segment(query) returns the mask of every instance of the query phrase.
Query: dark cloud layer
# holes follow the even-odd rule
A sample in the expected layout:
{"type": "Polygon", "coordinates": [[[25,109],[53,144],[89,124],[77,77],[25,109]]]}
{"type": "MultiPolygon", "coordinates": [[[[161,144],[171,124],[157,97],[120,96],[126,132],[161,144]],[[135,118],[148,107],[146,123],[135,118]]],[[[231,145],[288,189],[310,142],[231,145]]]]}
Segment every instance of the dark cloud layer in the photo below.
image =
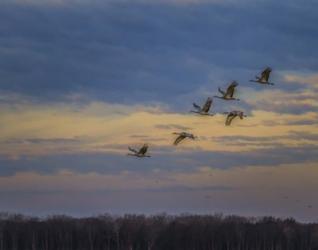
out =
{"type": "Polygon", "coordinates": [[[210,140],[215,142],[229,145],[242,146],[250,146],[271,147],[271,148],[286,147],[282,140],[294,140],[298,142],[305,140],[318,145],[318,134],[304,131],[290,131],[287,135],[273,136],[221,136],[217,137],[203,138],[206,140],[210,140]]]}
{"type": "Polygon", "coordinates": [[[12,175],[17,172],[32,171],[43,173],[55,173],[61,170],[69,170],[82,173],[95,172],[105,174],[117,174],[123,171],[130,171],[144,173],[142,174],[150,173],[157,169],[174,172],[189,172],[196,171],[201,167],[205,166],[222,169],[229,169],[235,167],[258,166],[276,166],[282,164],[291,164],[296,163],[303,164],[310,162],[318,161],[318,146],[307,144],[300,145],[297,147],[290,147],[284,146],[278,143],[271,143],[269,148],[238,152],[216,151],[218,152],[202,151],[194,151],[176,152],[172,154],[168,148],[153,148],[151,151],[152,157],[147,159],[142,159],[111,153],[99,154],[95,153],[87,154],[77,154],[45,156],[33,158],[22,157],[20,160],[9,160],[4,157],[0,158],[0,175],[4,176],[8,175],[12,175]]]}
{"type": "Polygon", "coordinates": [[[299,4],[295,1],[267,1],[258,3],[246,2],[239,4],[199,4],[183,6],[133,3],[105,4],[98,2],[90,5],[58,6],[10,4],[0,4],[0,67],[1,81],[0,90],[7,90],[42,98],[58,100],[73,92],[84,92],[92,97],[113,102],[127,103],[149,101],[161,101],[176,104],[179,96],[196,91],[200,86],[208,86],[213,90],[218,84],[236,79],[244,83],[265,65],[270,65],[279,70],[316,70],[318,66],[316,45],[318,41],[316,3],[299,4]],[[211,73],[214,81],[210,82],[211,73]]]}
{"type": "Polygon", "coordinates": [[[52,144],[63,144],[76,143],[80,142],[80,140],[73,138],[27,138],[25,139],[12,139],[5,141],[5,143],[10,144],[45,144],[43,145],[52,144]]]}

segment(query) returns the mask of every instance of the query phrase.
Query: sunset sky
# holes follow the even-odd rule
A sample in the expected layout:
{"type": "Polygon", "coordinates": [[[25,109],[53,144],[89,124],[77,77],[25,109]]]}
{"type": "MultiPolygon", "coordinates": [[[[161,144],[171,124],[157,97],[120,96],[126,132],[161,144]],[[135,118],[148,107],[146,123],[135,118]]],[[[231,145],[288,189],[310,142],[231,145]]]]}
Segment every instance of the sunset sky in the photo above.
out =
{"type": "Polygon", "coordinates": [[[291,216],[303,221],[318,221],[318,25],[318,2],[314,0],[240,0],[0,0],[0,211],[18,212],[35,215],[62,213],[78,216],[92,215],[108,212],[113,214],[134,213],[219,213],[252,216],[270,215],[285,217],[291,216]],[[218,86],[225,88],[233,79],[239,83],[237,95],[239,102],[214,99],[213,107],[214,117],[200,117],[190,113],[193,101],[201,105],[210,96],[216,95],[218,86]],[[266,66],[273,68],[271,79],[275,86],[263,86],[248,82],[266,66]],[[148,142],[150,158],[139,159],[127,156],[127,146],[140,147],[148,142]],[[221,112],[243,109],[249,117],[235,120],[230,128],[224,126],[225,117],[221,112]],[[199,136],[195,141],[183,141],[177,148],[171,144],[175,138],[171,133],[185,131],[199,136]]]}

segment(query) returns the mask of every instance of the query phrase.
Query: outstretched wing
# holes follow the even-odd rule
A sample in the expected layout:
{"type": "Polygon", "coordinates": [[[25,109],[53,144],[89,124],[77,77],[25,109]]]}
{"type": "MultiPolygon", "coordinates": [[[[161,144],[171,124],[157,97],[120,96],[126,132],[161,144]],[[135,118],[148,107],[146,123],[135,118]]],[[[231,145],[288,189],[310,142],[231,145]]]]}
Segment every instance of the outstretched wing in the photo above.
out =
{"type": "Polygon", "coordinates": [[[208,98],[202,109],[202,111],[207,113],[208,112],[209,112],[211,106],[213,101],[211,98],[208,98]]]}
{"type": "Polygon", "coordinates": [[[225,125],[228,126],[230,126],[233,120],[233,119],[237,116],[233,114],[229,114],[226,119],[225,125]]]}
{"type": "Polygon", "coordinates": [[[228,96],[232,98],[233,98],[233,97],[235,90],[236,85],[232,83],[227,89],[226,96],[228,96]]]}
{"type": "Polygon", "coordinates": [[[148,147],[149,146],[145,145],[139,150],[138,154],[143,155],[147,152],[148,148],[148,147]]]}
{"type": "Polygon", "coordinates": [[[268,82],[271,71],[271,69],[270,68],[266,68],[261,74],[261,81],[263,81],[268,82]]]}
{"type": "Polygon", "coordinates": [[[132,152],[136,153],[137,155],[138,151],[130,147],[127,148],[132,152]]]}
{"type": "Polygon", "coordinates": [[[193,103],[193,107],[199,111],[201,110],[201,107],[195,103],[193,103]]]}
{"type": "Polygon", "coordinates": [[[178,145],[180,142],[186,138],[187,137],[183,135],[179,135],[174,142],[174,145],[178,145]]]}
{"type": "Polygon", "coordinates": [[[219,87],[218,90],[224,97],[226,93],[219,87]]]}

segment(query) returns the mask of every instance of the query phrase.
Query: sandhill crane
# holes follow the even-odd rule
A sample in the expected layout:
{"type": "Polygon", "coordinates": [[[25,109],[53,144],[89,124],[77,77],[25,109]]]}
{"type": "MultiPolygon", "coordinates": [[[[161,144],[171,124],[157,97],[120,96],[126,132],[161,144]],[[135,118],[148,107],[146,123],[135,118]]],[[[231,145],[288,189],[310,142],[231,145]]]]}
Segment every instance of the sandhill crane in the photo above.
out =
{"type": "Polygon", "coordinates": [[[191,110],[190,112],[199,114],[201,115],[212,116],[215,114],[209,113],[209,111],[212,105],[213,101],[213,99],[209,97],[208,97],[203,107],[200,106],[195,103],[193,103],[193,107],[197,110],[195,111],[191,110]]]}
{"type": "Polygon", "coordinates": [[[243,111],[235,111],[237,110],[229,112],[225,112],[223,113],[228,115],[227,116],[225,123],[226,126],[230,126],[234,118],[239,117],[240,119],[244,119],[242,118],[247,117],[244,113],[243,111]]]}
{"type": "Polygon", "coordinates": [[[228,86],[226,91],[223,91],[219,86],[218,91],[223,95],[221,96],[215,96],[213,97],[219,98],[225,100],[235,100],[239,101],[239,99],[233,97],[235,92],[235,88],[239,85],[238,84],[236,81],[234,81],[228,86]]]}
{"type": "Polygon", "coordinates": [[[189,138],[193,140],[197,138],[193,135],[193,134],[185,132],[180,132],[182,133],[172,133],[179,136],[175,139],[175,140],[173,144],[176,145],[177,145],[183,140],[186,138],[189,138]]]}
{"type": "Polygon", "coordinates": [[[130,147],[127,148],[132,152],[133,152],[133,154],[131,153],[126,154],[130,156],[141,157],[139,158],[146,157],[151,157],[150,155],[146,155],[146,153],[148,150],[148,146],[149,145],[145,144],[139,149],[139,151],[130,147]]]}
{"type": "Polygon", "coordinates": [[[266,68],[262,71],[260,76],[255,76],[255,80],[250,80],[251,82],[255,82],[261,84],[274,85],[274,83],[269,82],[269,78],[272,70],[270,67],[268,67],[266,68]]]}

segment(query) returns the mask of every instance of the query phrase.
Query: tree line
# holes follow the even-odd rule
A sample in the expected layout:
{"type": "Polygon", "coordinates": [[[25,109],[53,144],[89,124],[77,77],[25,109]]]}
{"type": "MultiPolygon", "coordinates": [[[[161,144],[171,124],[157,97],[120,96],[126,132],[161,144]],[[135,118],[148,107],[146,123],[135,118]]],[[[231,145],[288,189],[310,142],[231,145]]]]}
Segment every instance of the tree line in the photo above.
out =
{"type": "Polygon", "coordinates": [[[77,218],[61,215],[49,216],[45,218],[32,217],[15,214],[0,213],[0,250],[184,250],[314,250],[318,250],[318,223],[300,223],[291,218],[281,219],[272,217],[250,218],[235,216],[224,216],[220,214],[212,215],[187,215],[171,216],[164,214],[151,216],[137,215],[113,216],[106,214],[93,217],[77,218]]]}

